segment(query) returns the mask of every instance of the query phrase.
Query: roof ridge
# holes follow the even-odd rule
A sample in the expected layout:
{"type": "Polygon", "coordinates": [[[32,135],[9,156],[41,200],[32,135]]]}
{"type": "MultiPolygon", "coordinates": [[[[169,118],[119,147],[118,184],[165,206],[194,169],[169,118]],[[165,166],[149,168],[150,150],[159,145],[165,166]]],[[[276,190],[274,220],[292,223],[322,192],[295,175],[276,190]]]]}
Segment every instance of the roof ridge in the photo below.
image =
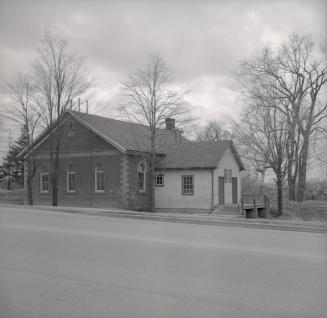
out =
{"type": "Polygon", "coordinates": [[[214,141],[189,141],[189,143],[196,144],[216,144],[231,143],[234,141],[230,139],[226,140],[228,139],[224,140],[214,141]]]}
{"type": "MultiPolygon", "coordinates": [[[[122,123],[127,124],[133,125],[146,128],[149,128],[149,126],[144,124],[138,123],[135,122],[118,119],[116,119],[108,117],[101,115],[87,113],[81,112],[74,110],[67,110],[66,112],[70,113],[74,113],[75,115],[82,114],[87,116],[91,116],[100,118],[108,120],[110,120],[122,123]]],[[[167,129],[163,128],[157,128],[158,130],[167,131],[168,131],[167,129]]]]}

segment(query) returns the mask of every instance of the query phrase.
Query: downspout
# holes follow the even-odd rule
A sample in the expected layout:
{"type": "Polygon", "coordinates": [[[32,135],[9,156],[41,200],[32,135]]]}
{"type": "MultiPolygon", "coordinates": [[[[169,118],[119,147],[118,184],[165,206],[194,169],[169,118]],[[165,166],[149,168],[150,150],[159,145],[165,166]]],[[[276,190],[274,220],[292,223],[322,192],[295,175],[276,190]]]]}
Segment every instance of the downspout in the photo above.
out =
{"type": "Polygon", "coordinates": [[[211,208],[211,213],[213,212],[214,208],[214,169],[211,169],[212,181],[212,193],[211,208]]]}

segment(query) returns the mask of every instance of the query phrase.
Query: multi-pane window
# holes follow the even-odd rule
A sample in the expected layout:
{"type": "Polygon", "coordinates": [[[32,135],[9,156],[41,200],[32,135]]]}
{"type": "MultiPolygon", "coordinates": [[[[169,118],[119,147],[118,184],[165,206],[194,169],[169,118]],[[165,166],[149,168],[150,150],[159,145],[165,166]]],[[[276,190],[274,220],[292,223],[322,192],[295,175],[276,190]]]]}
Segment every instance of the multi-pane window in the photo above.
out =
{"type": "Polygon", "coordinates": [[[146,167],[144,162],[143,161],[139,163],[138,168],[138,185],[139,191],[144,192],[146,189],[146,167]]]}
{"type": "Polygon", "coordinates": [[[70,119],[69,121],[68,119],[68,130],[74,130],[74,120],[70,119]]]}
{"type": "Polygon", "coordinates": [[[224,183],[232,183],[232,169],[224,169],[224,183]]]}
{"type": "Polygon", "coordinates": [[[155,185],[159,187],[162,186],[164,186],[164,176],[163,174],[159,174],[157,175],[156,176],[155,181],[155,185]]]}
{"type": "Polygon", "coordinates": [[[49,193],[49,173],[44,171],[40,173],[40,192],[43,193],[49,193]]]}
{"type": "Polygon", "coordinates": [[[68,127],[67,132],[67,136],[69,137],[73,137],[74,135],[75,124],[74,120],[70,119],[70,121],[69,119],[67,125],[68,127]]]}
{"type": "Polygon", "coordinates": [[[68,170],[67,171],[67,192],[76,192],[76,172],[73,166],[69,166],[68,170]]]}
{"type": "Polygon", "coordinates": [[[229,183],[232,183],[232,169],[230,169],[228,170],[229,174],[229,183]]]}
{"type": "Polygon", "coordinates": [[[95,169],[95,192],[104,192],[105,190],[105,172],[102,167],[98,166],[95,169]]]}
{"type": "Polygon", "coordinates": [[[182,176],[182,194],[185,195],[193,195],[194,193],[194,179],[193,175],[186,175],[182,176]]]}
{"type": "Polygon", "coordinates": [[[228,169],[224,169],[224,183],[228,183],[228,169]]]}

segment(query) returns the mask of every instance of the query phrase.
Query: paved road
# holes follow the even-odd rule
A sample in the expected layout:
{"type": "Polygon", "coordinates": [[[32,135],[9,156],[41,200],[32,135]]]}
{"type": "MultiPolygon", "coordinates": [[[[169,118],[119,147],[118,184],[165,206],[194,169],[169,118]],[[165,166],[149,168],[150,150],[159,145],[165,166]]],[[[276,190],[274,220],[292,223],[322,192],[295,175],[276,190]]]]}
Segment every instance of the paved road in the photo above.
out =
{"type": "Polygon", "coordinates": [[[170,223],[130,219],[126,219],[18,209],[0,207],[0,318],[47,318],[138,317],[142,318],[167,317],[234,317],[275,317],[327,317],[327,236],[322,234],[239,228],[217,227],[203,225],[170,223]]]}

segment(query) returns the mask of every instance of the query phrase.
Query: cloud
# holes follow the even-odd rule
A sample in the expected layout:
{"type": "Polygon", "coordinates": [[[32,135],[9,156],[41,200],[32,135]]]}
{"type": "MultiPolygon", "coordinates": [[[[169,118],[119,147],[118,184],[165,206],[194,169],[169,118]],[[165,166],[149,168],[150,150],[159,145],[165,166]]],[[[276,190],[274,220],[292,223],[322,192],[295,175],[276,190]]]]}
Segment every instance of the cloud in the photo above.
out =
{"type": "Polygon", "coordinates": [[[302,33],[312,33],[326,39],[326,2],[293,0],[285,1],[221,1],[90,1],[83,0],[67,1],[28,1],[2,0],[0,6],[0,79],[5,80],[11,79],[18,71],[26,71],[36,54],[36,49],[43,34],[48,30],[56,36],[67,39],[72,47],[87,57],[87,65],[90,75],[96,79],[97,85],[90,94],[90,107],[93,112],[110,116],[114,115],[113,109],[117,104],[120,81],[124,80],[128,73],[143,65],[150,53],[159,52],[176,73],[176,86],[191,91],[188,97],[190,102],[196,106],[196,112],[201,118],[202,122],[209,118],[234,116],[238,107],[231,81],[230,72],[237,67],[240,60],[248,57],[268,43],[274,46],[278,45],[287,35],[295,31],[302,33]]]}

